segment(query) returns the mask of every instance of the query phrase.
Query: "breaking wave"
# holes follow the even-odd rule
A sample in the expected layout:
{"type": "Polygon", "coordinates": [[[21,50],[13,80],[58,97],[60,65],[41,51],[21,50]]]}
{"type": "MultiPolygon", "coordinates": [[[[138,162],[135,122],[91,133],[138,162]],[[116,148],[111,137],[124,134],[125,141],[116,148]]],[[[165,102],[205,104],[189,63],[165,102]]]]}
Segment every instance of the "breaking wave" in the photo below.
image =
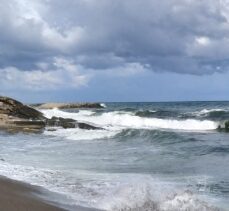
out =
{"type": "Polygon", "coordinates": [[[201,110],[201,111],[197,113],[197,115],[205,117],[209,119],[218,120],[224,120],[229,118],[229,112],[228,110],[218,109],[205,109],[201,110]]]}
{"type": "Polygon", "coordinates": [[[100,106],[103,106],[101,107],[106,108],[107,107],[105,103],[101,103],[100,106]]]}
{"type": "Polygon", "coordinates": [[[115,130],[86,130],[75,128],[66,129],[60,128],[56,128],[56,130],[52,131],[47,130],[45,131],[44,132],[45,135],[48,135],[61,137],[72,140],[89,140],[100,139],[109,138],[116,135],[119,132],[115,130]]]}
{"type": "Polygon", "coordinates": [[[101,113],[100,115],[94,115],[91,113],[86,115],[82,112],[76,113],[71,113],[63,111],[56,109],[50,110],[42,110],[42,111],[46,117],[51,118],[52,116],[56,116],[66,118],[72,118],[76,120],[90,122],[105,128],[113,127],[121,129],[129,128],[142,129],[165,129],[182,130],[195,131],[212,130],[217,129],[218,123],[213,121],[207,120],[188,119],[182,120],[172,119],[150,118],[137,116],[130,112],[117,112],[119,111],[101,113]]]}

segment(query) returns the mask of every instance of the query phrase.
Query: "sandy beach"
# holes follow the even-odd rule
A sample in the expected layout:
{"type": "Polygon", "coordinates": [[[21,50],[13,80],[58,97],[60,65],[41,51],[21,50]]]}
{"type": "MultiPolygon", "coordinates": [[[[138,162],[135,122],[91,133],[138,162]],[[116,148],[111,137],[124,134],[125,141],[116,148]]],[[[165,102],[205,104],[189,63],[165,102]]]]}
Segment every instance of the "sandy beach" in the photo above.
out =
{"type": "Polygon", "coordinates": [[[51,202],[45,201],[40,198],[34,196],[40,192],[33,186],[23,183],[8,179],[4,177],[0,177],[0,210],[9,211],[25,211],[29,210],[38,211],[61,211],[66,210],[61,208],[57,206],[51,204],[51,202]]]}
{"type": "Polygon", "coordinates": [[[9,211],[64,211],[68,210],[83,211],[91,211],[95,209],[84,208],[82,207],[66,208],[62,208],[61,205],[56,204],[48,199],[48,195],[47,197],[38,187],[34,186],[24,183],[9,179],[5,177],[0,177],[0,210],[9,211]]]}

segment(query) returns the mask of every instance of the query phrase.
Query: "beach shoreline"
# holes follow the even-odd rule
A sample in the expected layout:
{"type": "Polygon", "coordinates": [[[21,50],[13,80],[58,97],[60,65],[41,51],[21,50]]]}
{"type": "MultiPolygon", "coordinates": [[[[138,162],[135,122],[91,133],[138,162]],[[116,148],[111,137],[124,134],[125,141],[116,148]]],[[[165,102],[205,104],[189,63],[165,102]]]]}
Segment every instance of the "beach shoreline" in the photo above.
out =
{"type": "Polygon", "coordinates": [[[49,194],[47,194],[43,191],[41,187],[30,185],[30,184],[19,181],[13,180],[9,178],[1,176],[0,177],[0,210],[9,211],[24,211],[28,210],[39,211],[66,211],[70,210],[81,211],[96,211],[96,209],[84,208],[85,207],[76,206],[72,207],[65,205],[57,203],[56,201],[51,199],[55,197],[49,197],[49,194]]]}

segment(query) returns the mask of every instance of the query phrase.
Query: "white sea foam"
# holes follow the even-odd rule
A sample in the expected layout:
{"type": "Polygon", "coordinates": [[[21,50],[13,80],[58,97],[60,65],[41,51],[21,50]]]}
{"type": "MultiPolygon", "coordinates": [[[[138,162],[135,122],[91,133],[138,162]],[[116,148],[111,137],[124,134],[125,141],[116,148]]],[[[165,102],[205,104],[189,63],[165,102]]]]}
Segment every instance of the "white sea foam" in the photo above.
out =
{"type": "Polygon", "coordinates": [[[101,103],[100,105],[104,108],[106,108],[107,107],[105,103],[101,103]]]}
{"type": "Polygon", "coordinates": [[[86,140],[101,139],[108,138],[113,136],[117,134],[120,131],[114,130],[85,130],[76,128],[72,129],[67,129],[57,128],[56,131],[49,131],[47,130],[43,133],[46,135],[52,135],[67,138],[65,139],[76,140],[86,140]]]}
{"type": "Polygon", "coordinates": [[[214,108],[216,109],[203,109],[199,111],[192,112],[192,114],[196,115],[197,116],[204,116],[212,112],[216,112],[225,111],[228,111],[224,109],[220,109],[214,108]]]}
{"type": "Polygon", "coordinates": [[[78,115],[81,115],[90,116],[95,114],[96,113],[90,110],[79,110],[78,115]]]}
{"type": "Polygon", "coordinates": [[[51,191],[65,195],[68,200],[64,203],[86,206],[111,211],[122,211],[126,210],[131,211],[155,211],[172,211],[177,210],[184,211],[188,210],[193,211],[211,211],[217,210],[203,201],[199,200],[198,197],[189,191],[182,190],[177,188],[176,184],[162,181],[149,175],[129,174],[105,174],[79,170],[75,171],[63,171],[44,169],[27,166],[14,165],[4,162],[0,162],[0,174],[8,177],[44,187],[51,191]]]}
{"type": "Polygon", "coordinates": [[[204,109],[199,112],[204,113],[208,113],[218,111],[226,111],[223,109],[204,109]]]}
{"type": "Polygon", "coordinates": [[[181,120],[168,119],[150,118],[140,117],[130,113],[111,112],[103,113],[100,115],[85,115],[81,113],[72,113],[66,112],[56,109],[50,110],[42,110],[42,111],[46,117],[50,118],[53,116],[57,116],[67,118],[72,118],[81,121],[85,121],[93,123],[103,127],[111,126],[117,128],[125,128],[148,129],[166,129],[183,130],[198,131],[209,130],[213,130],[217,128],[218,124],[217,122],[206,120],[202,121],[193,119],[181,120]]]}

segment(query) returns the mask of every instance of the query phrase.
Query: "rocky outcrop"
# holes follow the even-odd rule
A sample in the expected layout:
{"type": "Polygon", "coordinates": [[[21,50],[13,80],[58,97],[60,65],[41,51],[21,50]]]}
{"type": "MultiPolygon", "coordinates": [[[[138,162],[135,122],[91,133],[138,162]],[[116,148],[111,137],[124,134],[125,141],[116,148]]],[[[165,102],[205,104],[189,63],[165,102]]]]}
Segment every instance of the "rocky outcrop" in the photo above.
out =
{"type": "Polygon", "coordinates": [[[223,125],[219,125],[217,129],[219,132],[229,132],[229,120],[227,121],[225,121],[223,125]]]}
{"type": "Polygon", "coordinates": [[[97,108],[95,109],[103,108],[100,103],[46,103],[42,104],[36,104],[30,105],[33,107],[39,109],[51,109],[55,108],[62,109],[66,109],[83,108],[97,108]]]}
{"type": "Polygon", "coordinates": [[[47,119],[46,121],[46,125],[50,127],[50,126],[53,127],[62,127],[66,129],[67,128],[77,128],[90,130],[101,129],[101,128],[94,126],[93,125],[81,122],[79,122],[73,119],[68,118],[54,117],[50,118],[52,119],[47,119]]]}
{"type": "Polygon", "coordinates": [[[35,132],[39,132],[44,130],[46,126],[51,127],[75,128],[88,129],[86,130],[102,129],[100,128],[95,126],[87,123],[81,122],[79,122],[73,119],[67,119],[59,117],[53,117],[50,119],[44,117],[42,113],[31,107],[23,104],[22,103],[11,98],[5,97],[1,97],[0,95],[0,129],[4,129],[8,131],[19,132],[17,131],[35,132]]]}
{"type": "Polygon", "coordinates": [[[0,95],[0,128],[3,129],[10,131],[16,131],[14,132],[21,131],[36,132],[44,129],[45,125],[45,122],[43,122],[47,119],[44,117],[42,113],[28,106],[22,104],[22,103],[11,98],[5,97],[1,97],[0,95]]]}
{"type": "Polygon", "coordinates": [[[34,132],[34,133],[38,132],[42,132],[46,126],[44,121],[31,120],[17,119],[10,119],[12,120],[8,120],[5,122],[1,122],[1,119],[0,122],[0,129],[3,129],[9,132],[34,132]]]}
{"type": "Polygon", "coordinates": [[[1,97],[0,95],[0,114],[4,114],[10,116],[26,119],[41,120],[45,119],[44,118],[43,114],[40,112],[28,106],[22,104],[22,103],[11,98],[5,97],[1,97]]]}

